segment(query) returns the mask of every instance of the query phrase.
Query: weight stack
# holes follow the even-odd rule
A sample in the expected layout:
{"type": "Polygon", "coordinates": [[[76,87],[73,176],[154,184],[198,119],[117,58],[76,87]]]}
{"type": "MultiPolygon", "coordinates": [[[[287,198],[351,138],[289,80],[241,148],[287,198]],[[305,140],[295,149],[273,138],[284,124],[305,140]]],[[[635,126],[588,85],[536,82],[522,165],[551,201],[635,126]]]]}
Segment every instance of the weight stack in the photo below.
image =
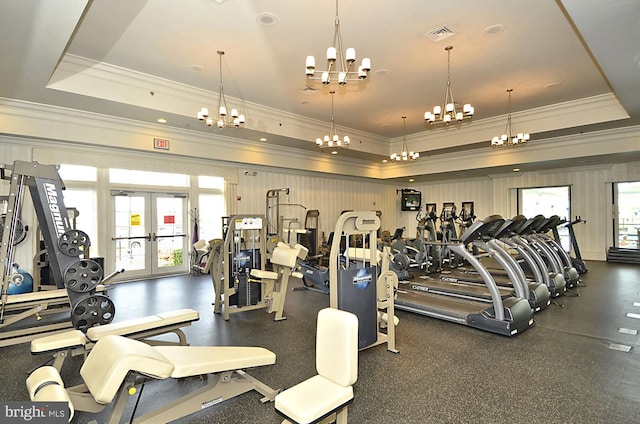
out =
{"type": "Polygon", "coordinates": [[[376,267],[364,267],[358,269],[352,268],[338,271],[338,308],[355,314],[358,318],[358,348],[361,349],[371,345],[377,341],[377,310],[376,287],[376,267]]]}

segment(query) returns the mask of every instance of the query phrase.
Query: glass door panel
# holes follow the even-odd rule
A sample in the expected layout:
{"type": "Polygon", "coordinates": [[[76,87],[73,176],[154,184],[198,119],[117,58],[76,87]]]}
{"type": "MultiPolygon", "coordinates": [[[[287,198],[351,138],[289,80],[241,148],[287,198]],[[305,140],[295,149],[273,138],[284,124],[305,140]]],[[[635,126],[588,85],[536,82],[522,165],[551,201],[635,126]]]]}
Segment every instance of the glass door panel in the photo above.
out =
{"type": "Polygon", "coordinates": [[[115,233],[113,237],[115,253],[115,270],[125,269],[126,278],[129,279],[149,274],[151,262],[149,252],[151,240],[151,232],[148,227],[150,222],[149,207],[149,193],[123,193],[119,192],[113,196],[114,211],[115,233]]]}
{"type": "Polygon", "coordinates": [[[186,245],[187,239],[187,235],[185,231],[186,213],[186,197],[181,196],[163,195],[158,193],[154,193],[155,219],[152,239],[156,245],[153,262],[154,270],[154,274],[179,272],[184,270],[188,270],[188,260],[185,260],[185,256],[184,252],[189,252],[186,245]]]}

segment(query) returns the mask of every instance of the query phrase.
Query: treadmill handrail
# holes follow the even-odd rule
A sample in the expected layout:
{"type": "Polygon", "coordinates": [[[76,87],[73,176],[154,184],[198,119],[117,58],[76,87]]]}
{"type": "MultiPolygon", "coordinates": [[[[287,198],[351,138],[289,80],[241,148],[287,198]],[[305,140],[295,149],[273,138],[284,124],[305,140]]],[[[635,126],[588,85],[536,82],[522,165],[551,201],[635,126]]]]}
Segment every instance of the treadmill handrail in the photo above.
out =
{"type": "Polygon", "coordinates": [[[495,318],[504,322],[505,318],[504,307],[502,299],[494,279],[484,266],[480,263],[481,262],[470,253],[464,244],[455,244],[450,246],[450,249],[467,260],[470,265],[476,270],[483,280],[489,291],[494,308],[495,318]]]}

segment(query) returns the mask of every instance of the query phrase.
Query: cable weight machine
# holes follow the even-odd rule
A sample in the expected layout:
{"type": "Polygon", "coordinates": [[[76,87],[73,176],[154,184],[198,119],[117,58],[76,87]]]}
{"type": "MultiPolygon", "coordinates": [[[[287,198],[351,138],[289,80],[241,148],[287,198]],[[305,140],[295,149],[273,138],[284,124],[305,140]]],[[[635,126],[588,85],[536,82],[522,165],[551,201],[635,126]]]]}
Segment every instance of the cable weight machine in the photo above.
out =
{"type": "MultiPolygon", "coordinates": [[[[51,305],[69,304],[71,308],[70,320],[74,328],[85,331],[93,326],[111,323],[115,315],[115,306],[112,300],[105,295],[98,293],[98,286],[113,276],[104,277],[102,266],[92,259],[84,258],[90,246],[90,241],[87,233],[72,228],[64,203],[62,191],[64,187],[55,166],[32,162],[16,161],[11,165],[0,165],[0,178],[10,181],[10,190],[0,249],[0,262],[2,270],[2,288],[0,296],[0,328],[4,327],[34,315],[40,321],[40,314],[51,305]],[[53,279],[59,290],[54,290],[9,296],[8,289],[12,277],[11,273],[14,254],[13,249],[24,186],[28,187],[49,258],[53,279]],[[6,314],[20,310],[23,312],[6,314]]],[[[43,328],[22,330],[17,336],[24,336],[29,330],[41,333],[48,330],[46,324],[43,328]]]]}

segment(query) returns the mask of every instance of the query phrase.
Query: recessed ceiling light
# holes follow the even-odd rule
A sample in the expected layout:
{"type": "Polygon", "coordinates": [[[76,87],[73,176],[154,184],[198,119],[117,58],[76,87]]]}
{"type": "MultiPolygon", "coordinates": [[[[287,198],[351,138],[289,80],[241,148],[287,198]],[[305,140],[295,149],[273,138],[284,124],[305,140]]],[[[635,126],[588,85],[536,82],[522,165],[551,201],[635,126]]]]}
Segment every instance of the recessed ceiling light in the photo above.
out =
{"type": "Polygon", "coordinates": [[[163,118],[159,118],[158,120],[157,118],[157,122],[162,123],[167,123],[167,120],[163,118]]]}
{"type": "Polygon", "coordinates": [[[512,171],[515,172],[519,172],[520,170],[520,168],[513,168],[512,171]]]}
{"type": "Polygon", "coordinates": [[[411,178],[407,181],[412,182],[416,181],[412,178],[411,178]]]}
{"type": "Polygon", "coordinates": [[[192,71],[197,72],[201,72],[205,70],[205,68],[203,66],[199,65],[190,65],[189,68],[192,71]]]}
{"type": "Polygon", "coordinates": [[[376,76],[381,77],[385,77],[389,75],[390,75],[391,71],[388,69],[380,69],[373,72],[376,76]]]}
{"type": "Polygon", "coordinates": [[[506,26],[502,24],[495,24],[497,25],[492,25],[487,27],[482,31],[484,35],[491,37],[493,37],[501,35],[505,32],[506,28],[506,26]]]}
{"type": "Polygon", "coordinates": [[[383,159],[382,162],[382,163],[386,163],[389,161],[387,159],[383,159]]]}
{"type": "Polygon", "coordinates": [[[267,141],[267,138],[261,137],[263,138],[258,139],[263,142],[267,141]]]}
{"type": "Polygon", "coordinates": [[[264,26],[273,26],[278,24],[279,23],[279,19],[275,14],[267,12],[262,12],[257,15],[256,20],[258,23],[264,26]]]}
{"type": "Polygon", "coordinates": [[[331,152],[332,155],[336,155],[339,153],[335,150],[331,152]]]}

